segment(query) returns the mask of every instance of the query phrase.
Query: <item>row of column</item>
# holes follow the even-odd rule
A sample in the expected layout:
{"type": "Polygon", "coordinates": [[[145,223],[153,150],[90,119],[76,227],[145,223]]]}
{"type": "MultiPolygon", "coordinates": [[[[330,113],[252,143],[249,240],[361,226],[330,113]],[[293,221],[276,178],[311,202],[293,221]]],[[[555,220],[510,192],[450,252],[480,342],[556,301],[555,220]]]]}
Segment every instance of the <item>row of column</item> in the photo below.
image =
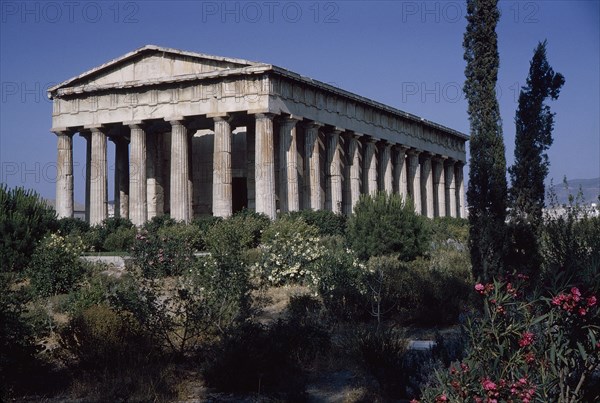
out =
{"type": "MultiPolygon", "coordinates": [[[[411,198],[418,213],[431,217],[442,216],[465,217],[462,163],[357,134],[344,132],[342,128],[332,128],[325,133],[325,184],[322,184],[322,165],[319,139],[325,125],[312,121],[304,124],[304,150],[298,150],[298,123],[303,119],[295,117],[282,118],[279,127],[279,211],[298,211],[302,204],[305,209],[319,209],[326,208],[336,213],[351,213],[361,193],[373,194],[380,190],[399,193],[405,198],[411,198]],[[304,177],[303,200],[300,200],[300,177],[304,177]],[[303,165],[298,162],[299,154],[303,155],[303,165]]],[[[129,154],[125,139],[114,139],[116,147],[115,196],[115,213],[132,221],[135,225],[142,225],[150,216],[148,209],[148,193],[146,133],[142,122],[124,122],[130,129],[129,154]]],[[[247,172],[249,208],[273,218],[277,211],[273,114],[255,114],[255,129],[247,128],[247,172]]],[[[170,179],[170,214],[173,219],[188,222],[192,217],[191,139],[182,118],[171,120],[170,179]]],[[[88,141],[86,192],[86,211],[90,224],[97,224],[108,216],[106,133],[102,127],[89,127],[90,134],[85,135],[88,141]]],[[[229,115],[208,115],[214,122],[213,188],[213,215],[225,217],[232,214],[232,132],[229,115]]],[[[73,179],[72,132],[58,132],[58,167],[56,205],[59,216],[73,216],[73,179]]]]}

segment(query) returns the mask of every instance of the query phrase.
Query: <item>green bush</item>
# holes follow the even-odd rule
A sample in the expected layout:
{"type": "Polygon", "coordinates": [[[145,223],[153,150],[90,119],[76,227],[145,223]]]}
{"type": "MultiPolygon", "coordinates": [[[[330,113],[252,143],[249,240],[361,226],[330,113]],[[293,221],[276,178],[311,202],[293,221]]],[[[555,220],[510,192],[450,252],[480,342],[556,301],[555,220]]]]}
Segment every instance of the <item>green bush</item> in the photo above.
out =
{"type": "Polygon", "coordinates": [[[308,224],[318,228],[320,236],[345,236],[347,227],[347,217],[328,210],[300,210],[302,211],[289,212],[282,214],[279,218],[296,220],[297,219],[303,219],[308,224]]]}
{"type": "Polygon", "coordinates": [[[0,268],[3,272],[20,271],[26,267],[38,242],[49,232],[54,230],[58,227],[55,212],[45,204],[35,192],[21,188],[8,189],[5,184],[0,184],[0,260],[1,264],[0,268]]]}
{"type": "Polygon", "coordinates": [[[35,295],[44,297],[69,292],[85,274],[85,269],[83,263],[80,259],[80,256],[83,251],[83,243],[80,237],[75,236],[65,237],[58,234],[49,234],[35,250],[32,256],[27,271],[30,281],[31,288],[35,295]]]}
{"type": "Polygon", "coordinates": [[[207,251],[214,255],[222,256],[231,255],[239,255],[241,251],[256,247],[259,245],[263,231],[269,226],[270,220],[264,215],[250,212],[244,211],[226,219],[219,220],[205,230],[204,241],[207,251]]]}
{"type": "Polygon", "coordinates": [[[131,367],[139,364],[149,352],[151,344],[144,336],[141,327],[131,315],[119,313],[105,305],[94,305],[76,314],[69,323],[60,333],[60,342],[62,347],[75,357],[81,367],[87,369],[108,369],[116,367],[131,367]]]}
{"type": "Polygon", "coordinates": [[[123,251],[128,249],[133,241],[133,236],[135,229],[130,220],[118,217],[111,217],[104,220],[99,224],[92,227],[83,236],[85,243],[91,252],[118,251],[123,251]]]}
{"type": "Polygon", "coordinates": [[[64,217],[58,220],[58,230],[61,234],[66,235],[72,234],[81,236],[90,230],[90,224],[83,220],[78,218],[68,217],[64,217]]]}
{"type": "Polygon", "coordinates": [[[398,254],[401,260],[408,261],[427,253],[430,246],[430,231],[426,218],[416,214],[410,201],[404,202],[399,194],[378,193],[376,196],[362,195],[355,207],[354,212],[348,223],[348,237],[351,247],[363,261],[370,257],[391,254],[398,254]]]}
{"type": "Polygon", "coordinates": [[[325,250],[320,241],[317,227],[309,225],[301,219],[294,220],[282,218],[273,222],[263,233],[261,248],[262,253],[260,261],[254,268],[259,277],[272,285],[297,284],[303,284],[315,286],[319,283],[317,274],[319,261],[325,254],[325,250]]]}
{"type": "MultiPolygon", "coordinates": [[[[196,227],[182,223],[173,223],[158,227],[157,231],[151,232],[145,229],[140,230],[137,234],[131,250],[131,254],[134,264],[139,267],[144,275],[149,278],[178,275],[182,274],[189,266],[193,264],[195,251],[193,245],[197,243],[198,236],[200,236],[196,227]]],[[[154,223],[148,226],[152,228],[154,223]]]]}
{"type": "Polygon", "coordinates": [[[83,279],[78,287],[71,291],[68,295],[64,309],[72,314],[76,314],[95,305],[100,305],[107,302],[108,297],[114,288],[118,286],[121,280],[113,277],[107,276],[101,273],[95,273],[90,276],[83,279]]]}

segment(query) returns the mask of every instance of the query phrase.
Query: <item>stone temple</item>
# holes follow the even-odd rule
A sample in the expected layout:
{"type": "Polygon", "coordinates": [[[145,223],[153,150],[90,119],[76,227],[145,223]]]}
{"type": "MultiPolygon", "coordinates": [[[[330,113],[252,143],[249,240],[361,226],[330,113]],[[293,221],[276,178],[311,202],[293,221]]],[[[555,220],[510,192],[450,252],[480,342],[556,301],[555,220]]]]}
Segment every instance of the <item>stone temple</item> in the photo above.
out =
{"type": "Polygon", "coordinates": [[[186,222],[199,215],[227,216],[244,208],[274,217],[277,213],[305,209],[326,209],[339,213],[350,214],[360,195],[379,191],[396,192],[413,200],[417,212],[428,217],[446,216],[465,217],[463,174],[466,135],[441,125],[273,65],[183,51],[148,45],[48,89],[48,95],[53,101],[52,128],[58,139],[56,206],[59,217],[73,217],[73,139],[76,132],[87,141],[86,170],[86,218],[93,225],[108,217],[108,188],[107,139],[115,145],[115,215],[128,218],[137,226],[162,213],[186,222]]]}

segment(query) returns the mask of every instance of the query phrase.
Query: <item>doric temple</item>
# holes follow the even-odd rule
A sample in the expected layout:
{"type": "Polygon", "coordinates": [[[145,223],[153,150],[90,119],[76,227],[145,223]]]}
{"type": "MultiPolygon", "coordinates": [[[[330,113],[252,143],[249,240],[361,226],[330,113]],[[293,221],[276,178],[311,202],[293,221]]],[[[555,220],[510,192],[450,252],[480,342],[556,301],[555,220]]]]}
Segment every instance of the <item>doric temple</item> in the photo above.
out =
{"type": "Polygon", "coordinates": [[[107,139],[115,145],[114,182],[115,215],[128,218],[137,226],[157,215],[168,214],[176,220],[189,221],[196,216],[211,214],[224,217],[244,208],[275,218],[276,213],[304,209],[327,209],[339,213],[350,214],[361,193],[370,194],[379,191],[395,192],[413,200],[416,211],[428,217],[444,216],[465,217],[463,173],[467,135],[413,115],[273,65],[152,46],[146,46],[48,89],[48,95],[53,101],[52,130],[58,137],[58,173],[56,187],[56,210],[60,217],[73,217],[73,139],[76,132],[87,141],[86,170],[86,218],[93,225],[108,217],[108,186],[107,139]]]}

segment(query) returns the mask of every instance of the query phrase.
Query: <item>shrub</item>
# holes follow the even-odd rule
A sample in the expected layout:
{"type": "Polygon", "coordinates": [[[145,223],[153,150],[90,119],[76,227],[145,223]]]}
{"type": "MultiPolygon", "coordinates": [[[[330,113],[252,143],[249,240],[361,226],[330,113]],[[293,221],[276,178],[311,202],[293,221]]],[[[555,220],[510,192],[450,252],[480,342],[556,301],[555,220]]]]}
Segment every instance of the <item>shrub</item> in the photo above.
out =
{"type": "Polygon", "coordinates": [[[85,243],[91,251],[97,252],[108,251],[123,251],[130,247],[133,238],[129,238],[135,231],[133,225],[130,220],[118,217],[111,217],[102,221],[101,223],[90,228],[90,230],[83,235],[85,243]]]}
{"type": "Polygon", "coordinates": [[[361,331],[357,333],[357,349],[366,369],[376,378],[383,392],[387,397],[396,398],[403,396],[405,392],[403,380],[405,376],[403,364],[405,355],[407,350],[408,342],[404,335],[392,329],[388,330],[375,332],[371,331],[361,331]]]}
{"type": "Polygon", "coordinates": [[[31,259],[27,272],[30,279],[30,284],[35,295],[42,296],[47,296],[69,292],[83,276],[85,272],[84,266],[80,259],[80,255],[83,251],[83,243],[78,236],[66,237],[56,234],[49,234],[36,249],[31,259]]]}
{"type": "Polygon", "coordinates": [[[72,314],[76,314],[95,305],[99,305],[107,303],[108,296],[116,286],[117,288],[120,280],[100,273],[97,273],[85,278],[78,287],[69,293],[66,303],[66,310],[72,314]]]}
{"type": "Polygon", "coordinates": [[[293,220],[302,219],[308,224],[318,228],[320,236],[346,236],[347,221],[347,217],[343,215],[335,213],[329,210],[300,210],[302,211],[289,212],[282,214],[280,218],[293,220]]]}
{"type": "Polygon", "coordinates": [[[12,271],[20,271],[26,267],[38,242],[49,232],[57,228],[56,213],[45,204],[35,192],[21,188],[8,189],[5,184],[0,184],[0,259],[1,265],[0,270],[7,272],[12,271]]]}
{"type": "Polygon", "coordinates": [[[223,256],[233,254],[238,254],[242,251],[251,248],[257,247],[260,242],[262,233],[269,225],[270,221],[266,215],[249,212],[245,210],[224,220],[220,220],[216,222],[206,230],[204,237],[204,242],[206,246],[206,250],[215,255],[223,256]]]}
{"type": "Polygon", "coordinates": [[[150,351],[150,344],[144,337],[141,328],[134,318],[129,315],[119,313],[105,305],[94,305],[76,314],[69,323],[60,333],[60,342],[63,347],[76,358],[82,368],[91,369],[106,369],[116,367],[128,367],[139,364],[150,351]]]}
{"type": "MultiPolygon", "coordinates": [[[[135,265],[139,267],[144,275],[149,278],[178,275],[184,272],[193,262],[195,258],[193,245],[197,242],[198,231],[195,227],[182,223],[173,223],[159,227],[155,232],[151,232],[145,229],[140,230],[137,234],[131,250],[132,259],[135,265]]],[[[155,223],[153,223],[148,227],[153,228],[155,223]]]]}
{"type": "Polygon", "coordinates": [[[444,400],[451,401],[464,401],[481,400],[546,402],[551,401],[594,401],[598,399],[598,381],[590,375],[599,368],[598,341],[600,334],[600,316],[595,295],[582,292],[576,287],[555,293],[549,297],[535,297],[528,299],[522,294],[522,286],[518,277],[508,280],[476,285],[475,289],[483,298],[483,315],[467,324],[468,344],[466,358],[451,367],[449,371],[437,372],[437,382],[424,392],[423,400],[429,402],[444,400]]]}
{"type": "Polygon", "coordinates": [[[398,254],[401,260],[408,261],[425,254],[429,249],[430,240],[427,219],[415,213],[411,202],[402,200],[401,196],[397,194],[378,193],[376,196],[362,195],[355,207],[354,212],[348,223],[348,237],[351,247],[357,254],[360,259],[365,260],[372,256],[379,256],[389,254],[398,254]]]}
{"type": "Polygon", "coordinates": [[[120,227],[114,231],[116,232],[109,233],[104,240],[102,248],[104,251],[117,252],[125,252],[130,250],[132,246],[136,236],[136,229],[134,228],[120,227]]]}
{"type": "Polygon", "coordinates": [[[320,243],[317,228],[310,225],[300,219],[294,220],[282,218],[272,223],[263,233],[261,249],[262,253],[261,260],[254,268],[259,277],[273,285],[295,284],[318,285],[317,267],[318,261],[325,255],[325,249],[320,243]]]}
{"type": "Polygon", "coordinates": [[[90,225],[85,221],[81,219],[70,217],[64,217],[58,220],[58,230],[61,234],[66,235],[72,234],[81,236],[90,230],[90,225]]]}

